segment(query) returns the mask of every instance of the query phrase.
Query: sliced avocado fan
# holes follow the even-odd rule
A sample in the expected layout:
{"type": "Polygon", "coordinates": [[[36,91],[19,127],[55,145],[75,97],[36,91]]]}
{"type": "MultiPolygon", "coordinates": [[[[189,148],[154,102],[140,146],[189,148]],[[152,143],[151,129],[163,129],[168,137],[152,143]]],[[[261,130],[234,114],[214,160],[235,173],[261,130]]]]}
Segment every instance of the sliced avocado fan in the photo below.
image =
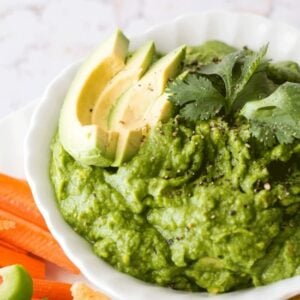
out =
{"type": "Polygon", "coordinates": [[[155,51],[154,41],[150,41],[134,52],[131,57],[127,60],[129,41],[121,31],[117,30],[114,34],[101,44],[95,51],[82,65],[76,75],[65,98],[59,121],[59,138],[65,150],[77,161],[83,164],[105,167],[110,166],[117,166],[130,159],[138,150],[149,128],[154,126],[160,121],[169,117],[172,107],[164,92],[168,80],[176,76],[179,72],[185,51],[185,46],[179,47],[158,60],[150,67],[154,57],[155,51]]]}
{"type": "Polygon", "coordinates": [[[114,157],[119,136],[119,132],[108,133],[109,130],[108,125],[108,119],[110,111],[122,94],[131,87],[133,83],[137,82],[149,67],[152,61],[155,50],[154,42],[150,41],[133,53],[133,54],[126,64],[124,68],[110,80],[98,99],[94,108],[92,116],[92,123],[98,126],[100,132],[104,134],[98,136],[100,144],[108,144],[110,153],[106,154],[110,157],[114,157]]]}
{"type": "Polygon", "coordinates": [[[167,54],[156,62],[143,77],[126,92],[118,101],[116,105],[111,111],[108,123],[110,129],[112,133],[119,132],[119,137],[113,166],[118,166],[127,161],[137,152],[143,140],[149,129],[158,123],[158,121],[168,118],[172,107],[165,94],[163,94],[169,79],[174,78],[180,70],[181,65],[185,52],[185,46],[181,46],[167,54]]]}
{"type": "Polygon", "coordinates": [[[126,62],[129,41],[122,32],[118,30],[110,37],[98,47],[95,51],[80,68],[73,81],[66,97],[62,110],[59,123],[59,136],[65,150],[78,161],[83,164],[101,166],[110,166],[114,159],[115,152],[118,136],[109,134],[107,128],[106,123],[108,112],[118,98],[135,82],[142,76],[151,64],[155,50],[153,42],[148,42],[134,53],[130,59],[126,62]]]}

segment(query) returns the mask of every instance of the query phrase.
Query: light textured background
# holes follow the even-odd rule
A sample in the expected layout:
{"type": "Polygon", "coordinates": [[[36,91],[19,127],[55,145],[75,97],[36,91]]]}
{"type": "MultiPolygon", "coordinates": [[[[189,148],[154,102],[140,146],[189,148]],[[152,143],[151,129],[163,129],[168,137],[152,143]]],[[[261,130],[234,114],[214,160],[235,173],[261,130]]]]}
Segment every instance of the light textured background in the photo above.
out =
{"type": "Polygon", "coordinates": [[[272,19],[282,21],[300,28],[300,20],[299,16],[300,6],[300,0],[110,0],[0,0],[0,85],[1,89],[0,108],[0,118],[30,102],[41,95],[47,84],[63,67],[87,54],[91,49],[117,26],[122,28],[129,35],[141,32],[151,25],[172,19],[184,13],[217,9],[246,12],[251,12],[266,16],[272,19]]]}

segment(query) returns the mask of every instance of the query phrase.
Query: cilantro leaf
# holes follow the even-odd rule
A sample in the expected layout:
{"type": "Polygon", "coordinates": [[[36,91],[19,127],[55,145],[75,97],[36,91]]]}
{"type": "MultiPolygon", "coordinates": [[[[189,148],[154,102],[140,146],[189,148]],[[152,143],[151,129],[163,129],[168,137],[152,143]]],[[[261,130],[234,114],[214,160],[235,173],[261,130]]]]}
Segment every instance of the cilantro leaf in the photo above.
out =
{"type": "Polygon", "coordinates": [[[265,57],[268,47],[268,45],[264,45],[266,46],[261,47],[259,51],[258,52],[254,52],[250,54],[245,56],[244,62],[242,65],[241,71],[241,75],[235,84],[234,88],[234,92],[231,99],[230,103],[233,104],[233,103],[237,97],[245,87],[248,82],[262,62],[264,57],[265,57]]]}
{"type": "Polygon", "coordinates": [[[270,63],[267,67],[267,69],[268,77],[278,84],[281,84],[287,81],[300,83],[300,67],[296,62],[290,61],[280,61],[282,62],[270,63]]]}
{"type": "Polygon", "coordinates": [[[258,52],[253,52],[248,50],[244,50],[238,51],[231,53],[226,56],[219,62],[212,63],[201,68],[199,72],[200,74],[209,75],[216,75],[220,77],[223,81],[225,86],[226,94],[226,111],[229,112],[232,108],[233,104],[245,87],[258,68],[261,66],[262,62],[267,50],[268,46],[264,45],[258,52]]]}
{"type": "MultiPolygon", "coordinates": [[[[227,115],[232,110],[234,101],[244,89],[250,79],[260,65],[263,58],[267,50],[267,46],[263,46],[258,53],[246,50],[232,52],[227,55],[220,61],[204,66],[198,71],[202,76],[198,76],[190,74],[182,78],[178,78],[169,85],[167,92],[169,95],[169,101],[179,108],[179,113],[186,119],[192,121],[201,120],[205,120],[216,115],[224,106],[227,115]],[[216,85],[216,78],[224,82],[225,91],[221,90],[216,88],[221,84],[216,85]],[[238,76],[234,76],[234,69],[239,66],[238,76]],[[217,77],[212,77],[208,75],[217,75],[217,77]],[[225,94],[223,97],[221,93],[225,94]],[[203,76],[209,76],[207,78],[203,76]]],[[[253,96],[251,98],[257,98],[253,96]]]]}
{"type": "Polygon", "coordinates": [[[244,88],[239,94],[235,100],[233,104],[233,111],[237,111],[241,109],[244,105],[247,102],[265,98],[275,91],[277,87],[277,86],[274,82],[269,79],[266,72],[264,71],[260,71],[255,73],[254,73],[244,88]]]}
{"type": "Polygon", "coordinates": [[[241,51],[237,51],[232,53],[231,53],[224,57],[220,62],[216,63],[212,63],[208,65],[201,68],[200,72],[201,74],[210,75],[217,75],[221,77],[224,82],[226,93],[226,97],[229,98],[231,97],[233,85],[233,78],[232,74],[234,66],[236,63],[241,54],[241,51]]]}
{"type": "MultiPolygon", "coordinates": [[[[278,87],[277,81],[269,77],[270,72],[274,70],[270,66],[270,62],[264,59],[268,45],[264,45],[258,52],[246,50],[231,52],[221,60],[201,67],[196,74],[189,74],[187,70],[184,76],[180,76],[167,87],[168,100],[175,105],[183,118],[190,121],[206,120],[218,114],[223,107],[226,117],[237,111],[249,120],[251,134],[266,145],[271,145],[277,142],[284,144],[292,143],[296,139],[300,139],[300,84],[287,82],[278,87]]],[[[287,64],[275,66],[280,69],[279,75],[285,80],[292,77],[297,79],[299,65],[287,64]]]]}
{"type": "Polygon", "coordinates": [[[296,139],[300,139],[300,84],[287,82],[279,87],[276,91],[265,99],[246,103],[240,113],[250,121],[252,135],[256,137],[260,141],[267,145],[271,145],[277,140],[282,144],[292,143],[296,139]]]}
{"type": "Polygon", "coordinates": [[[274,135],[273,128],[270,127],[267,123],[261,122],[254,120],[253,120],[249,123],[251,124],[250,126],[251,134],[263,144],[268,147],[269,147],[273,146],[276,142],[276,136],[274,135]]]}
{"type": "Polygon", "coordinates": [[[225,103],[224,98],[214,87],[212,83],[206,78],[202,77],[198,77],[194,75],[189,74],[184,80],[177,79],[170,84],[169,85],[166,91],[169,97],[169,101],[179,108],[179,113],[187,120],[194,121],[201,120],[205,120],[211,117],[216,115],[221,109],[225,103]]]}

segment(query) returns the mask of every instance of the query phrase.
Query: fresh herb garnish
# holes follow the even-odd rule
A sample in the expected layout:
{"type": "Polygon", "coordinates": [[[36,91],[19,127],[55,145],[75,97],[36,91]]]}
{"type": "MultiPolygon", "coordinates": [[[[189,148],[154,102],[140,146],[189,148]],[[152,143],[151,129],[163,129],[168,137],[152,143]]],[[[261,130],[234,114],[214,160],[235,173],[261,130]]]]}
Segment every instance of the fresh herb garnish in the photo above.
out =
{"type": "Polygon", "coordinates": [[[189,74],[183,78],[179,78],[170,83],[167,90],[169,97],[169,101],[173,103],[183,118],[189,121],[205,120],[221,114],[226,117],[238,113],[249,120],[251,134],[265,145],[272,145],[276,140],[280,143],[291,143],[296,139],[300,139],[300,84],[288,82],[278,87],[277,83],[271,80],[268,76],[270,63],[264,59],[268,46],[264,45],[258,52],[252,52],[247,49],[230,53],[224,57],[221,61],[216,61],[200,68],[196,74],[189,74]],[[223,88],[219,87],[221,81],[223,88]]]}
{"type": "Polygon", "coordinates": [[[184,80],[179,79],[174,81],[169,85],[167,92],[170,93],[170,100],[173,104],[179,108],[179,112],[182,117],[187,120],[192,121],[202,120],[206,120],[214,116],[219,112],[222,107],[224,103],[224,97],[216,90],[211,82],[207,78],[203,77],[198,77],[195,75],[188,75],[184,80]]]}
{"type": "Polygon", "coordinates": [[[258,52],[254,52],[247,55],[242,55],[241,53],[241,57],[245,59],[241,67],[241,75],[238,79],[234,86],[234,91],[232,96],[230,100],[230,105],[232,105],[234,101],[235,101],[237,97],[242,91],[243,90],[250,79],[255,73],[255,72],[263,62],[263,60],[266,54],[268,47],[268,45],[264,45],[258,52]]]}
{"type": "Polygon", "coordinates": [[[200,74],[211,75],[216,75],[222,78],[225,86],[226,93],[225,97],[226,101],[225,107],[227,114],[231,111],[233,104],[239,95],[243,90],[246,86],[248,82],[258,68],[262,63],[267,50],[268,45],[264,45],[258,52],[253,52],[246,50],[237,51],[228,55],[224,57],[222,61],[218,63],[213,63],[203,67],[199,72],[200,74]]]}
{"type": "Polygon", "coordinates": [[[232,111],[237,111],[242,108],[246,102],[258,100],[267,97],[275,91],[278,86],[271,80],[268,77],[266,72],[264,71],[259,71],[255,72],[246,85],[236,98],[232,107],[232,111]]]}
{"type": "Polygon", "coordinates": [[[240,113],[250,121],[252,134],[263,143],[268,145],[272,145],[276,139],[281,143],[289,143],[293,142],[295,138],[300,139],[300,84],[287,82],[280,86],[275,92],[265,99],[246,103],[240,113]]]}
{"type": "Polygon", "coordinates": [[[290,61],[283,61],[279,62],[273,63],[268,64],[267,69],[268,77],[278,84],[281,84],[288,81],[289,82],[293,82],[300,83],[300,67],[296,62],[290,61]]]}
{"type": "Polygon", "coordinates": [[[224,83],[226,92],[226,97],[228,100],[231,96],[233,92],[233,69],[237,61],[240,57],[241,55],[241,51],[237,51],[230,54],[224,57],[221,61],[216,63],[212,63],[208,65],[203,67],[199,72],[201,73],[199,74],[212,75],[216,75],[220,76],[224,83]]]}

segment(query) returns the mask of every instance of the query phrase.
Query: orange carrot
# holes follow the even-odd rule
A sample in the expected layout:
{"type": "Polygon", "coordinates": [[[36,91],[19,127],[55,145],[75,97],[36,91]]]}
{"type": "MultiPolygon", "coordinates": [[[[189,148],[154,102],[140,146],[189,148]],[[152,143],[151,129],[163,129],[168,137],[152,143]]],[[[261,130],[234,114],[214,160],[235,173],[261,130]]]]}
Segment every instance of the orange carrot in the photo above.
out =
{"type": "Polygon", "coordinates": [[[71,284],[60,282],[46,280],[36,279],[34,277],[33,282],[33,297],[36,298],[41,298],[45,297],[49,300],[72,300],[71,291],[70,292],[71,284]]]}
{"type": "Polygon", "coordinates": [[[0,209],[4,210],[20,217],[37,225],[46,230],[48,230],[46,224],[35,203],[29,186],[26,181],[17,179],[0,173],[0,209]]]}
{"type": "Polygon", "coordinates": [[[15,227],[15,225],[16,225],[14,221],[6,220],[4,220],[0,219],[0,231],[7,230],[15,227]]]}
{"type": "Polygon", "coordinates": [[[29,222],[7,212],[0,209],[0,219],[5,219],[13,221],[16,223],[16,227],[14,228],[3,231],[0,231],[0,239],[11,244],[15,246],[23,249],[37,256],[53,263],[71,272],[79,274],[79,271],[65,255],[61,248],[48,231],[46,231],[35,225],[29,222]]]}
{"type": "Polygon", "coordinates": [[[16,252],[24,254],[25,254],[29,253],[23,249],[16,247],[15,246],[3,241],[4,240],[0,240],[0,246],[5,247],[16,252]]]}
{"type": "Polygon", "coordinates": [[[41,278],[41,279],[45,278],[45,263],[42,261],[26,255],[19,253],[7,248],[0,246],[0,267],[2,267],[14,264],[19,264],[23,266],[29,273],[32,277],[41,278]]]}

